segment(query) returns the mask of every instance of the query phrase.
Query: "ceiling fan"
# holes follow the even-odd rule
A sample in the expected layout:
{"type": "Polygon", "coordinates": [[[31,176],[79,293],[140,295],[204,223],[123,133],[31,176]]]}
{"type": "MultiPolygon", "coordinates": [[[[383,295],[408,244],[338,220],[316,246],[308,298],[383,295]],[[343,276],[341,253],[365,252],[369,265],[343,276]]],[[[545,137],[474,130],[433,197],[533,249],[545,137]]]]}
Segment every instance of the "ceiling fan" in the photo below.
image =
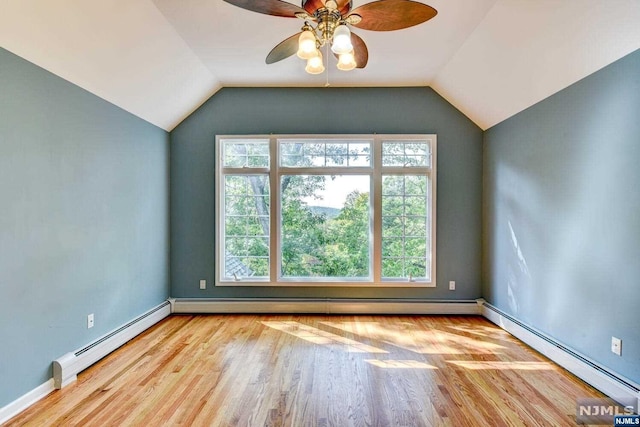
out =
{"type": "Polygon", "coordinates": [[[289,57],[294,54],[307,61],[306,71],[311,74],[318,74],[324,72],[324,67],[321,50],[323,46],[331,46],[331,50],[338,59],[338,68],[345,71],[366,67],[368,60],[368,51],[364,41],[350,30],[349,26],[371,31],[389,31],[403,29],[426,22],[438,13],[435,9],[427,5],[411,0],[377,0],[352,9],[352,0],[302,0],[302,8],[282,0],[223,0],[228,3],[251,11],[274,16],[303,19],[304,23],[300,31],[276,45],[266,57],[266,63],[271,64],[289,57]]]}

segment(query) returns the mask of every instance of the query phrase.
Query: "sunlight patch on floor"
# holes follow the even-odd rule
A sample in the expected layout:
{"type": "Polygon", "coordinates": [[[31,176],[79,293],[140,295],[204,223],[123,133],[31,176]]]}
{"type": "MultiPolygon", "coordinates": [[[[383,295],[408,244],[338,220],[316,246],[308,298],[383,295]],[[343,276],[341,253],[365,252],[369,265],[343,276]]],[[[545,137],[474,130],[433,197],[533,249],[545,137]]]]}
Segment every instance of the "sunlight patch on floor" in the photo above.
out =
{"type": "Polygon", "coordinates": [[[380,368],[391,369],[439,369],[432,365],[422,362],[414,360],[382,360],[370,359],[365,361],[372,365],[380,368]]]}
{"type": "Polygon", "coordinates": [[[345,351],[352,353],[388,353],[387,351],[371,346],[359,342],[348,338],[315,328],[311,326],[305,325],[295,321],[263,321],[262,324],[271,328],[290,334],[306,341],[321,345],[338,345],[345,347],[345,351]]]}
{"type": "Polygon", "coordinates": [[[435,329],[423,331],[417,329],[395,328],[390,328],[377,322],[359,322],[359,326],[352,322],[322,322],[323,325],[364,336],[369,339],[378,340],[391,345],[420,354],[490,354],[505,348],[504,346],[483,340],[471,338],[466,336],[435,329]]]}

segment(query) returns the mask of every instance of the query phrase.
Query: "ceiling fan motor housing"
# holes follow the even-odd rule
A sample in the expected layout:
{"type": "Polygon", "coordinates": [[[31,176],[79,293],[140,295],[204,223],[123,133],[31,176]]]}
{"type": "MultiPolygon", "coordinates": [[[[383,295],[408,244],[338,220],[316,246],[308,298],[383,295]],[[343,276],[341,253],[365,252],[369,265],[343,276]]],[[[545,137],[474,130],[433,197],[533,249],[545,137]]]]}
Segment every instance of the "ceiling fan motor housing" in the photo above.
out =
{"type": "Polygon", "coordinates": [[[335,9],[331,10],[325,7],[324,7],[317,10],[314,15],[317,21],[317,28],[321,35],[321,45],[330,40],[333,36],[334,31],[337,26],[341,23],[342,17],[339,11],[335,9]]]}

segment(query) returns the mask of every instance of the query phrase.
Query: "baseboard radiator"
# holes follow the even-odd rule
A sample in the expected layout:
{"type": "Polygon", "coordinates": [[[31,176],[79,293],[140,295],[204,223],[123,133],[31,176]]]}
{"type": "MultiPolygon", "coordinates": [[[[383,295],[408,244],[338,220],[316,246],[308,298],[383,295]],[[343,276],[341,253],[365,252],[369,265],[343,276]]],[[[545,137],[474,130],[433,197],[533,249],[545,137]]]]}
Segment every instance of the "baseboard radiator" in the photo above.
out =
{"type": "Polygon", "coordinates": [[[171,314],[171,306],[168,300],[164,302],[124,325],[112,331],[86,346],[74,352],[68,353],[57,359],[53,363],[54,388],[60,389],[76,380],[77,374],[93,364],[118,348],[150,327],[171,314]]]}
{"type": "Polygon", "coordinates": [[[413,314],[454,315],[480,315],[480,306],[476,300],[429,300],[407,299],[368,299],[292,298],[281,299],[269,298],[227,298],[223,299],[170,299],[173,314],[218,314],[229,313],[278,314],[386,314],[409,315],[413,314]]]}
{"type": "Polygon", "coordinates": [[[638,400],[638,407],[640,407],[640,386],[628,379],[605,368],[587,357],[555,340],[544,333],[524,323],[486,302],[480,298],[481,313],[486,318],[572,373],[610,397],[615,400],[634,398],[638,400]]]}

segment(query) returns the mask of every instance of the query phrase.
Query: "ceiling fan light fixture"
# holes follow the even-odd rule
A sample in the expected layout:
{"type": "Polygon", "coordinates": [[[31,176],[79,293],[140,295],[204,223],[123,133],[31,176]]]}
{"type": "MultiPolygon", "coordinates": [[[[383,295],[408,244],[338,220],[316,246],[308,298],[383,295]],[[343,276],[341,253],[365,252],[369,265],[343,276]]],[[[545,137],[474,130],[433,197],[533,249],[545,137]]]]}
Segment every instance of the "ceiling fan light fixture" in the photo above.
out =
{"type": "Polygon", "coordinates": [[[338,69],[349,70],[354,67],[362,69],[367,66],[369,55],[365,42],[356,34],[351,32],[349,25],[361,30],[380,31],[394,31],[419,25],[435,17],[438,13],[436,9],[423,3],[419,0],[373,0],[353,9],[353,0],[302,0],[302,8],[287,0],[223,0],[226,2],[246,10],[272,16],[291,18],[298,18],[304,21],[301,31],[283,40],[270,51],[265,60],[266,64],[272,64],[294,55],[307,61],[306,71],[313,74],[318,74],[324,71],[321,55],[315,51],[326,46],[326,54],[330,49],[338,58],[338,69]]]}
{"type": "Polygon", "coordinates": [[[298,41],[298,47],[297,56],[302,59],[307,59],[307,60],[316,56],[317,47],[316,46],[316,38],[314,34],[311,30],[304,30],[300,35],[298,41]]]}
{"type": "Polygon", "coordinates": [[[346,24],[341,24],[335,28],[333,35],[333,40],[331,48],[332,52],[339,55],[348,53],[353,50],[353,46],[351,42],[351,33],[349,29],[346,24]]]}
{"type": "Polygon", "coordinates": [[[340,54],[339,57],[337,67],[340,70],[344,71],[348,71],[352,70],[356,68],[357,64],[355,60],[354,52],[352,49],[349,53],[340,54]]]}
{"type": "Polygon", "coordinates": [[[316,49],[316,55],[312,57],[307,60],[307,64],[305,68],[305,71],[310,74],[320,74],[324,72],[325,68],[323,63],[323,59],[322,55],[320,51],[316,49]]]}
{"type": "Polygon", "coordinates": [[[330,10],[336,10],[338,7],[337,2],[334,0],[327,0],[325,3],[325,7],[330,10]]]}

